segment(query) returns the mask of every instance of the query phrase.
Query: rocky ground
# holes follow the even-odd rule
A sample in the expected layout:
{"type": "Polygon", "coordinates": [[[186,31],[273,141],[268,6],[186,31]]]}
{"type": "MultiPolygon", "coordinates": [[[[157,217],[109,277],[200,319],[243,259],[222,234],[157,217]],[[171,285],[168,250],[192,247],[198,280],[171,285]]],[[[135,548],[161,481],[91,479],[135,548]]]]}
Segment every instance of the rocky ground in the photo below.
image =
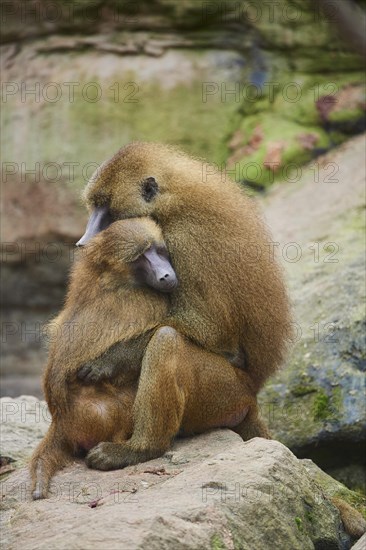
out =
{"type": "MultiPolygon", "coordinates": [[[[345,532],[338,511],[329,498],[339,495],[360,507],[361,499],[324,473],[311,460],[299,460],[281,443],[257,438],[245,444],[237,434],[227,430],[218,430],[201,436],[180,441],[162,458],[119,471],[99,472],[88,470],[82,462],[76,462],[54,478],[51,496],[48,500],[30,502],[29,474],[25,468],[10,475],[2,484],[2,544],[5,549],[93,549],[101,548],[130,550],[137,549],[219,549],[266,550],[270,547],[295,550],[332,549],[349,549],[353,542],[345,532]]],[[[45,405],[33,398],[21,398],[14,400],[3,398],[1,403],[4,423],[4,449],[21,463],[28,457],[31,449],[47,428],[45,405]]]]}
{"type": "Polygon", "coordinates": [[[288,278],[296,318],[297,342],[286,366],[265,388],[261,396],[262,408],[276,437],[291,448],[300,457],[310,457],[340,479],[365,492],[364,462],[365,450],[365,425],[364,386],[366,363],[364,336],[365,332],[365,313],[364,300],[365,242],[364,225],[365,189],[364,136],[350,141],[332,154],[320,158],[316,164],[303,171],[301,180],[293,184],[288,183],[274,188],[264,202],[264,211],[281,254],[288,278]]]}

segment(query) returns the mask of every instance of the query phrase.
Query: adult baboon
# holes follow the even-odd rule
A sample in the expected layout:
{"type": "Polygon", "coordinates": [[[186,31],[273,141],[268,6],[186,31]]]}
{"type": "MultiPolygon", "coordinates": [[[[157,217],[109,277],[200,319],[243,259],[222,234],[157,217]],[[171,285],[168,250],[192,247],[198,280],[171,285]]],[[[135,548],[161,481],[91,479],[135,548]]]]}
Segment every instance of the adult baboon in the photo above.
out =
{"type": "MultiPolygon", "coordinates": [[[[134,430],[129,442],[122,444],[101,443],[90,452],[88,460],[92,467],[104,469],[121,467],[142,461],[162,453],[167,444],[163,423],[154,423],[154,418],[162,416],[165,411],[156,407],[155,402],[163,403],[166,387],[163,383],[160,388],[155,382],[172,364],[181,366],[175,368],[175,383],[178,387],[183,364],[177,351],[185,337],[205,349],[231,359],[235,365],[242,365],[247,377],[247,385],[252,395],[256,395],[267,379],[283,362],[290,335],[291,318],[289,304],[281,270],[272,254],[271,238],[253,202],[238,185],[231,181],[222,182],[219,173],[204,177],[202,162],[188,156],[172,147],[150,143],[133,143],[123,148],[97,171],[87,186],[85,196],[91,215],[86,232],[78,244],[82,245],[114,220],[144,216],[149,216],[159,224],[180,284],[172,295],[170,316],[165,320],[166,327],[155,333],[144,355],[140,381],[134,409],[134,430]]],[[[265,435],[266,431],[255,415],[236,428],[245,440],[255,435],[265,435]]],[[[86,370],[94,376],[106,376],[98,361],[95,366],[88,364],[86,370]]],[[[179,394],[177,390],[175,410],[169,409],[170,414],[180,416],[179,394]]],[[[104,364],[108,365],[119,352],[114,347],[112,356],[104,355],[104,364]]],[[[221,392],[215,390],[219,402],[221,392]]],[[[216,376],[212,367],[211,376],[216,376]]]]}

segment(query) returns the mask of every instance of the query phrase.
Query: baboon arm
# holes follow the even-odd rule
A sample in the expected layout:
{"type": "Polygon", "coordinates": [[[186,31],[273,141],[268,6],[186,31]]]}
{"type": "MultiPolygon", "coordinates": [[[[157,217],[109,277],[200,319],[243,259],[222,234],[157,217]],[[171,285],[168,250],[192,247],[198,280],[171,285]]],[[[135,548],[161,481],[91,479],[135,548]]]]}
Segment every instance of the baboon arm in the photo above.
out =
{"type": "Polygon", "coordinates": [[[222,357],[208,352],[191,343],[171,327],[161,327],[155,332],[148,345],[142,363],[142,368],[134,408],[134,428],[132,437],[126,442],[116,443],[100,443],[88,453],[86,460],[88,467],[104,470],[116,469],[148,460],[162,455],[169,447],[174,437],[180,432],[188,434],[202,432],[208,429],[218,427],[234,427],[243,423],[246,416],[250,417],[254,427],[246,431],[252,436],[269,436],[264,426],[257,422],[257,405],[249,384],[249,380],[245,372],[234,367],[222,357]]]}
{"type": "Polygon", "coordinates": [[[58,410],[68,410],[70,406],[70,383],[75,381],[75,376],[81,382],[88,384],[95,384],[100,381],[113,380],[121,386],[125,385],[138,378],[140,372],[143,355],[152,333],[153,329],[147,331],[137,338],[117,342],[108,348],[105,352],[95,359],[92,359],[81,365],[76,363],[65,373],[62,367],[62,357],[56,360],[51,357],[44,376],[44,390],[47,402],[52,414],[58,410]]]}
{"type": "MultiPolygon", "coordinates": [[[[77,373],[77,378],[84,383],[97,383],[102,380],[114,380],[123,370],[130,369],[138,369],[142,361],[143,355],[151,335],[151,330],[149,334],[134,340],[117,342],[109,348],[100,356],[87,362],[80,367],[77,373]]],[[[246,365],[246,360],[244,352],[240,351],[235,355],[228,353],[222,355],[229,361],[231,365],[238,368],[245,369],[246,365]]]]}
{"type": "Polygon", "coordinates": [[[125,342],[123,342],[118,342],[112,346],[100,356],[87,362],[81,366],[77,373],[77,378],[81,381],[88,383],[96,383],[103,379],[113,379],[118,372],[122,368],[123,358],[125,354],[125,342]]]}
{"type": "Polygon", "coordinates": [[[183,416],[185,398],[183,389],[177,384],[177,357],[176,342],[174,338],[159,337],[161,330],[170,330],[176,335],[175,329],[159,329],[152,339],[146,351],[142,364],[142,370],[139,382],[138,390],[134,406],[134,420],[138,421],[135,426],[132,438],[126,443],[100,443],[89,452],[86,458],[86,462],[89,467],[104,470],[117,469],[132,464],[145,461],[161,455],[168,449],[173,437],[178,433],[183,416]]]}
{"type": "Polygon", "coordinates": [[[120,375],[134,372],[139,373],[144,352],[151,337],[152,331],[147,331],[146,333],[137,338],[126,341],[125,340],[117,342],[109,348],[100,356],[87,362],[80,367],[77,373],[77,378],[81,381],[87,383],[96,383],[102,380],[111,380],[120,375]]]}

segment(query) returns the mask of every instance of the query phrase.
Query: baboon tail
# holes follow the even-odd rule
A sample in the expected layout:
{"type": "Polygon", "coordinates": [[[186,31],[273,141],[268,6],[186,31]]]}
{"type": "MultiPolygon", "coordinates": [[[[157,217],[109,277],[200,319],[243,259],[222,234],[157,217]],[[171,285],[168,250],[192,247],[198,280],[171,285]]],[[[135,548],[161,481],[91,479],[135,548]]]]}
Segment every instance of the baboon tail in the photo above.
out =
{"type": "Polygon", "coordinates": [[[33,454],[30,465],[30,470],[32,485],[31,489],[32,493],[32,500],[47,498],[51,479],[56,472],[68,464],[71,460],[71,449],[61,434],[52,423],[48,432],[36,449],[33,454]]]}

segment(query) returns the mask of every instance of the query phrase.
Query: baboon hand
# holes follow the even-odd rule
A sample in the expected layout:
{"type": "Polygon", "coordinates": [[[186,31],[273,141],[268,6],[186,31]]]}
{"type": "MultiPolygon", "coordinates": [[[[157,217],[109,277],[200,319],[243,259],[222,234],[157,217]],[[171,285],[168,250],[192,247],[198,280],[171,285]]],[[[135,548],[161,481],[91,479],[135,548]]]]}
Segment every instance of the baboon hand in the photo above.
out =
{"type": "Polygon", "coordinates": [[[161,456],[165,451],[153,451],[149,449],[143,450],[134,450],[132,445],[128,442],[124,443],[116,443],[102,442],[89,451],[85,460],[88,467],[91,468],[101,470],[110,470],[119,469],[155,458],[161,456]]]}
{"type": "Polygon", "coordinates": [[[108,364],[101,365],[97,360],[85,363],[78,371],[77,376],[79,380],[88,383],[96,383],[104,379],[109,379],[113,378],[115,373],[115,369],[114,365],[108,364]]]}

